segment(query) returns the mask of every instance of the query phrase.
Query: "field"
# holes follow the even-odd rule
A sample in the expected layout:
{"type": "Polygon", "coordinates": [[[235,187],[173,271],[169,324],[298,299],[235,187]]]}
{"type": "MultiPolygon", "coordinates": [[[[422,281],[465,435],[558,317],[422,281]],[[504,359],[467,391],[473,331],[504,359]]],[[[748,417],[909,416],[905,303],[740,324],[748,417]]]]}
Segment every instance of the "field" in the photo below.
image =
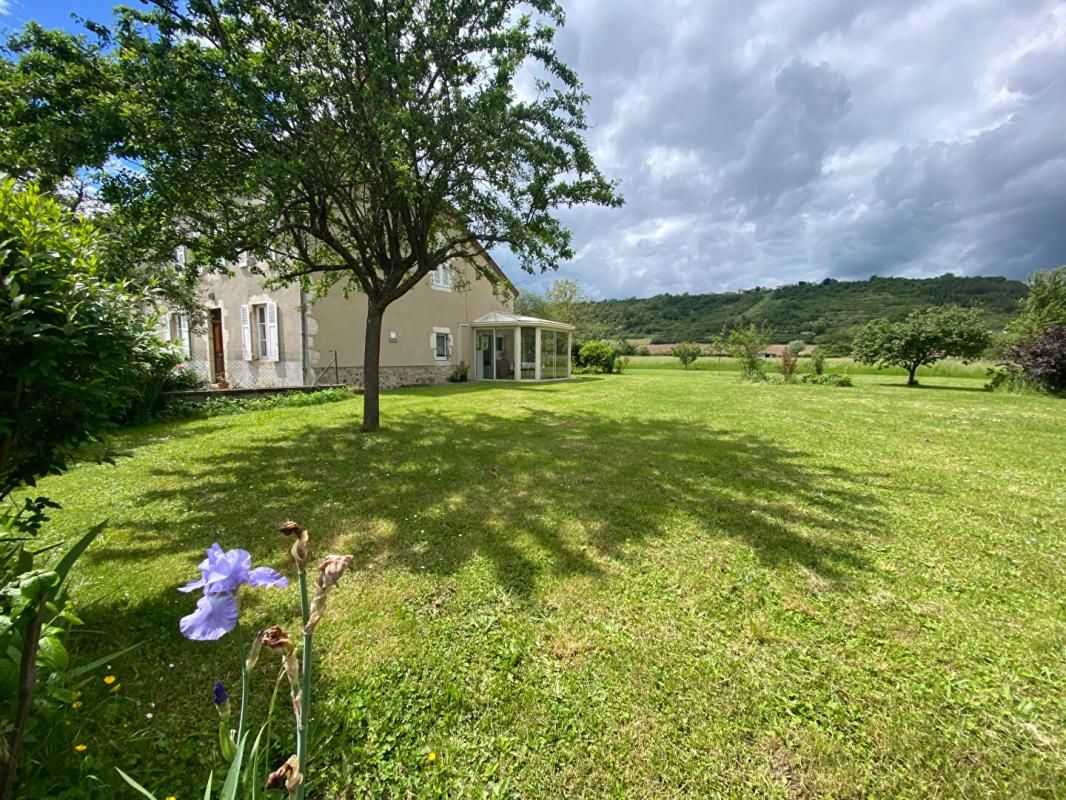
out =
{"type": "MultiPolygon", "coordinates": [[[[997,364],[992,361],[964,362],[954,359],[944,359],[930,366],[920,368],[918,375],[920,382],[924,377],[983,379],[987,380],[988,370],[997,364]]],[[[898,367],[880,369],[856,362],[850,358],[829,358],[825,360],[824,372],[845,373],[851,375],[877,375],[883,377],[906,376],[906,370],[898,367]]],[[[630,356],[629,369],[680,369],[680,363],[676,357],[666,355],[630,356]]],[[[689,370],[699,370],[736,373],[742,370],[741,362],[729,357],[702,357],[689,366],[689,370]]],[[[810,358],[805,357],[798,360],[797,375],[813,372],[810,358]]],[[[764,361],[764,368],[768,375],[777,374],[779,360],[771,358],[764,361]]]]}
{"type": "MultiPolygon", "coordinates": [[[[541,386],[463,385],[397,390],[383,397],[383,431],[358,434],[358,400],[136,429],[125,434],[118,464],[85,464],[39,487],[63,505],[55,526],[69,536],[106,517],[110,526],[79,567],[77,592],[87,631],[76,636],[83,659],[131,643],[139,647],[110,665],[122,688],[115,693],[97,679],[83,691],[91,717],[76,710],[30,753],[38,762],[28,796],[115,796],[114,765],[130,771],[161,796],[191,797],[216,762],[217,718],[209,700],[213,680],[237,681],[232,640],[207,645],[182,640],[176,623],[194,601],[177,593],[210,542],[250,549],[256,562],[292,572],[276,523],[291,516],[309,527],[316,552],[353,552],[357,563],[321,626],[314,724],[313,797],[485,797],[1049,798],[1066,796],[1066,606],[1066,403],[1045,397],[986,393],[977,379],[932,377],[909,389],[898,377],[858,375],[854,388],[745,384],[728,372],[634,369],[630,373],[541,386]]],[[[241,612],[246,625],[291,624],[298,606],[292,589],[251,592],[241,612]]],[[[271,669],[256,674],[257,694],[266,698],[271,669]]]]}

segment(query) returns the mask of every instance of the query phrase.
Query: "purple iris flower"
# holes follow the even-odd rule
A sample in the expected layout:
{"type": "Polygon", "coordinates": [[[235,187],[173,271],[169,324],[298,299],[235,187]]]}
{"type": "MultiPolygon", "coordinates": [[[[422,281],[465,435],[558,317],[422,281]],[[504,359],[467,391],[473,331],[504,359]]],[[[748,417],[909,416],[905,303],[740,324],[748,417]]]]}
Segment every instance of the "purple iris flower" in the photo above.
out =
{"type": "Polygon", "coordinates": [[[228,701],[228,695],[221,680],[214,683],[214,702],[216,706],[220,706],[228,701]]]}
{"type": "Polygon", "coordinates": [[[196,611],[180,620],[180,630],[185,637],[194,640],[216,640],[236,627],[238,616],[237,593],[240,586],[287,588],[288,580],[275,570],[264,567],[252,568],[250,554],[242,548],[224,551],[216,541],[207,551],[206,557],[200,564],[201,577],[180,588],[181,592],[191,592],[202,588],[203,596],[198,600],[196,611]]]}

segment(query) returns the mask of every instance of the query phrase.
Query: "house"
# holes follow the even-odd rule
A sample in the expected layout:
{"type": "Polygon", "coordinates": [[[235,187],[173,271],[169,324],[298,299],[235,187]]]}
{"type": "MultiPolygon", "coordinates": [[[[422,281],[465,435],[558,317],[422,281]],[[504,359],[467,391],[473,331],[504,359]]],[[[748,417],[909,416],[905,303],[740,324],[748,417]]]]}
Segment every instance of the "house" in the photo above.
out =
{"type": "MultiPolygon", "coordinates": [[[[367,301],[365,295],[354,293],[347,296],[338,288],[311,302],[297,285],[268,289],[262,276],[251,270],[247,254],[241,254],[228,275],[209,273],[201,276],[202,300],[208,314],[201,330],[193,329],[184,313],[165,314],[160,321],[162,338],[180,342],[187,356],[186,365],[209,383],[237,388],[292,387],[334,382],[362,386],[367,301]]],[[[478,274],[472,265],[456,261],[438,268],[385,310],[379,367],[381,387],[439,383],[463,373],[470,380],[553,380],[570,378],[570,325],[513,314],[512,303],[517,291],[490,256],[482,250],[480,267],[494,271],[500,279],[496,285],[478,274]]],[[[185,249],[177,249],[178,263],[185,263],[185,249]]]]}

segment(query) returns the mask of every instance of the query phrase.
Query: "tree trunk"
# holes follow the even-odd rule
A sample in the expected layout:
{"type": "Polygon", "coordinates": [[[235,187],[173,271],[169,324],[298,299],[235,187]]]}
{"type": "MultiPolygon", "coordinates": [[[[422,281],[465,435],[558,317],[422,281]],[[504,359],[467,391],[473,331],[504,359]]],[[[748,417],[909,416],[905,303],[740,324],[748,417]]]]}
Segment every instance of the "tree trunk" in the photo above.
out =
{"type": "Polygon", "coordinates": [[[908,367],[908,380],[907,385],[910,386],[918,385],[915,375],[918,365],[912,365],[908,367]]]}
{"type": "Polygon", "coordinates": [[[379,400],[380,392],[380,359],[381,333],[384,309],[368,303],[364,356],[364,405],[362,431],[367,432],[375,431],[379,428],[380,418],[379,400]]]}

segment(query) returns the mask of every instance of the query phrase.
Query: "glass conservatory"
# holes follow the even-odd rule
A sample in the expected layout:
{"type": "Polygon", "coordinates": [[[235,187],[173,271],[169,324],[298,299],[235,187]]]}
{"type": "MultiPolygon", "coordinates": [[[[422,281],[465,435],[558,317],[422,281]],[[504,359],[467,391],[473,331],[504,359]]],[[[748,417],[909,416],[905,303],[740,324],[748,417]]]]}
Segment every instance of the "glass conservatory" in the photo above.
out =
{"type": "Polygon", "coordinates": [[[491,312],[470,323],[474,333],[474,380],[489,380],[545,381],[571,378],[571,344],[574,325],[504,312],[491,312]]]}

